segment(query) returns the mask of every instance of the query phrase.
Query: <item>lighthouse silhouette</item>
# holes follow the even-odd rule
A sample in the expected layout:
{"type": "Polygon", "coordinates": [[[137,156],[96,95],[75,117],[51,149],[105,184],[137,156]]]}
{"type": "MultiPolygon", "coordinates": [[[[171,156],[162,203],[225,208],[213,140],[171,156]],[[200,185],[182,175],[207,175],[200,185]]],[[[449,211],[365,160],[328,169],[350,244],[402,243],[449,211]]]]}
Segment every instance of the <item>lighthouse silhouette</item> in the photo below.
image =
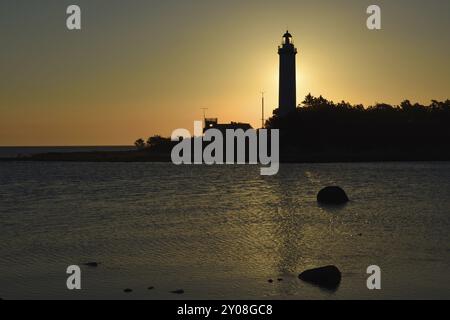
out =
{"type": "Polygon", "coordinates": [[[282,44],[278,49],[278,53],[280,57],[279,74],[279,105],[278,114],[281,116],[285,116],[296,109],[296,58],[297,50],[293,44],[292,35],[287,31],[283,36],[282,44]]]}

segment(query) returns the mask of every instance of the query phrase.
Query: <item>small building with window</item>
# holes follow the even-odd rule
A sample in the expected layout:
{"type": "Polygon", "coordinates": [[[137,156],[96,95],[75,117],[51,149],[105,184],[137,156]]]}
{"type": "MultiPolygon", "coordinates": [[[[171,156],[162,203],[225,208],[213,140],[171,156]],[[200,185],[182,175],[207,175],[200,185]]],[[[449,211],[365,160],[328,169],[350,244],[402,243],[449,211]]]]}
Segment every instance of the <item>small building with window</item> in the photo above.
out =
{"type": "Polygon", "coordinates": [[[247,123],[233,122],[232,122],[228,124],[222,124],[218,123],[218,118],[205,118],[204,123],[204,127],[203,132],[204,132],[209,129],[216,129],[220,130],[224,135],[227,129],[236,130],[241,129],[245,131],[250,130],[248,129],[253,129],[251,125],[247,123]]]}

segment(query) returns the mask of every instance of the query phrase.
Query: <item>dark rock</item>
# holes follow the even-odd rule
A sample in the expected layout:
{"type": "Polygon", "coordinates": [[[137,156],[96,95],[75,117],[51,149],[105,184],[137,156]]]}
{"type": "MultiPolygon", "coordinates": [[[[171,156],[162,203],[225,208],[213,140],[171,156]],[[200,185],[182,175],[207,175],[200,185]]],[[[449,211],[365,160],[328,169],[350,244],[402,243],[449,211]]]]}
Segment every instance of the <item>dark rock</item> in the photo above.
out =
{"type": "Polygon", "coordinates": [[[154,288],[155,287],[151,286],[146,289],[150,290],[153,290],[154,288]]]}
{"type": "Polygon", "coordinates": [[[184,290],[183,289],[179,289],[177,290],[171,291],[171,293],[178,294],[183,294],[184,292],[184,290]]]}
{"type": "Polygon", "coordinates": [[[284,280],[282,278],[278,278],[278,279],[276,280],[280,282],[284,280]]]}
{"type": "Polygon", "coordinates": [[[269,283],[273,283],[273,279],[269,279],[268,281],[269,283]]]}
{"type": "Polygon", "coordinates": [[[133,290],[129,288],[122,290],[126,293],[131,293],[133,290]]]}
{"type": "Polygon", "coordinates": [[[335,205],[339,205],[347,203],[349,199],[343,189],[337,186],[330,186],[320,190],[320,191],[317,196],[317,201],[322,204],[335,205]]]}
{"type": "Polygon", "coordinates": [[[89,263],[84,263],[83,265],[91,267],[99,267],[97,266],[101,263],[95,262],[87,262],[89,263]]]}
{"type": "Polygon", "coordinates": [[[300,279],[306,282],[308,282],[324,288],[326,289],[333,290],[337,289],[340,283],[341,279],[341,273],[339,269],[335,266],[327,266],[304,271],[299,276],[300,279]]]}

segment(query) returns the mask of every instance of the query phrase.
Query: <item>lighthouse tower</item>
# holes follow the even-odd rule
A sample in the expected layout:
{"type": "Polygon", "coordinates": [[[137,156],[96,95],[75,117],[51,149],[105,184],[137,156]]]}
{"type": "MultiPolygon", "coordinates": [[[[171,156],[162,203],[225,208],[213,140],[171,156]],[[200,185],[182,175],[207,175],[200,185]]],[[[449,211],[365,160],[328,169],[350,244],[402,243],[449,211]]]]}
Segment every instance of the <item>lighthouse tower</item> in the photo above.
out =
{"type": "Polygon", "coordinates": [[[292,39],[292,35],[288,31],[283,35],[282,44],[278,49],[278,53],[280,57],[279,76],[279,106],[278,113],[280,116],[284,116],[296,109],[296,58],[297,50],[294,46],[292,39]]]}

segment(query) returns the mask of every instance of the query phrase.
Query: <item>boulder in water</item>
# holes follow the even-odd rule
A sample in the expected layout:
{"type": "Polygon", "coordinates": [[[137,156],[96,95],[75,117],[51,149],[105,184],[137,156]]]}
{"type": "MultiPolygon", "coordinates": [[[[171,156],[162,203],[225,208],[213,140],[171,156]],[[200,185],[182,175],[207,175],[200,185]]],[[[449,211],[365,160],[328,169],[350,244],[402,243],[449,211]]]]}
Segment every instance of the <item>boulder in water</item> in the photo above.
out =
{"type": "Polygon", "coordinates": [[[179,289],[177,290],[171,291],[171,293],[178,294],[183,294],[184,292],[184,290],[183,289],[179,289]]]}
{"type": "Polygon", "coordinates": [[[88,262],[83,264],[83,265],[90,267],[98,267],[99,263],[97,262],[88,262]]]}
{"type": "Polygon", "coordinates": [[[329,186],[319,191],[317,197],[317,201],[322,204],[331,205],[339,205],[347,203],[349,199],[343,189],[337,186],[329,186]]]}
{"type": "Polygon", "coordinates": [[[337,289],[340,283],[341,279],[341,273],[339,269],[335,266],[328,266],[307,270],[301,273],[299,276],[300,279],[326,289],[333,290],[337,289]]]}

